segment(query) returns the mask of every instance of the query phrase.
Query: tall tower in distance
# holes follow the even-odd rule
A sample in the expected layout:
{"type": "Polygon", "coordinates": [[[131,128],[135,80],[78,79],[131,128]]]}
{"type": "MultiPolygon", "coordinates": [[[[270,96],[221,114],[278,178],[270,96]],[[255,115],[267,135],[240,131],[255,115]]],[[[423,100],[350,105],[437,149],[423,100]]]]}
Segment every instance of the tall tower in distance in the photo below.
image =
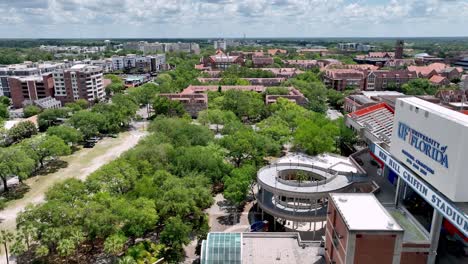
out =
{"type": "Polygon", "coordinates": [[[403,58],[404,42],[404,41],[399,39],[396,41],[395,52],[395,59],[401,59],[403,58]]]}

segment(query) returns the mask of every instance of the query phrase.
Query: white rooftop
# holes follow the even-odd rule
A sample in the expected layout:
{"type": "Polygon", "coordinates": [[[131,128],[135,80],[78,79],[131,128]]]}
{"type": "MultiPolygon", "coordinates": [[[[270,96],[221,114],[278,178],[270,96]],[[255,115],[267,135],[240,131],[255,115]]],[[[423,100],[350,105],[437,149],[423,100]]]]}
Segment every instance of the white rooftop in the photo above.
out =
{"type": "Polygon", "coordinates": [[[363,193],[332,193],[330,195],[337,209],[347,225],[349,230],[382,231],[404,231],[401,227],[389,213],[380,203],[373,194],[363,193]]]}
{"type": "Polygon", "coordinates": [[[404,96],[404,94],[396,91],[362,91],[362,94],[367,97],[369,98],[375,96],[404,96]]]}
{"type": "Polygon", "coordinates": [[[458,123],[464,126],[468,126],[468,116],[460,112],[452,110],[442,106],[414,97],[410,97],[406,98],[398,98],[396,103],[398,104],[402,101],[405,103],[410,104],[424,111],[428,111],[429,113],[434,114],[441,117],[458,123]]]}

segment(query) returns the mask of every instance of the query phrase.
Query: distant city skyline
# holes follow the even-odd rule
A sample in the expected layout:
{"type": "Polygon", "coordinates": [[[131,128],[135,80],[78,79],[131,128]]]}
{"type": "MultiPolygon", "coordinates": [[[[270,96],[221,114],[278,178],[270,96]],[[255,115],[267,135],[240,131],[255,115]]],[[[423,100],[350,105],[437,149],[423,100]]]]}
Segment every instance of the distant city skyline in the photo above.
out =
{"type": "Polygon", "coordinates": [[[0,0],[0,10],[4,14],[0,19],[0,37],[5,38],[242,38],[244,34],[248,37],[305,37],[421,37],[468,36],[468,0],[274,0],[160,0],[148,1],[126,0],[24,0],[18,1],[0,0]]]}

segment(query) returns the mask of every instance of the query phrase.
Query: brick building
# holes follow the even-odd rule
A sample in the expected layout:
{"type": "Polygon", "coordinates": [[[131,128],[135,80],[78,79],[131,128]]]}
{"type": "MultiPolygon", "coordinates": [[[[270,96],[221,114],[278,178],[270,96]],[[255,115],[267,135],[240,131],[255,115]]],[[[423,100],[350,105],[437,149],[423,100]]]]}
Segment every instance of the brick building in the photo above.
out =
{"type": "Polygon", "coordinates": [[[163,94],[159,94],[159,96],[167,98],[173,101],[177,101],[181,103],[186,111],[191,115],[191,117],[195,118],[197,117],[199,112],[207,109],[208,107],[208,98],[207,94],[182,94],[167,93],[163,94]]]}
{"type": "Polygon", "coordinates": [[[253,56],[252,59],[253,66],[259,68],[271,65],[274,63],[274,59],[272,57],[268,56],[253,56]]]}
{"type": "MultiPolygon", "coordinates": [[[[247,81],[252,85],[275,86],[277,86],[286,81],[286,78],[240,78],[247,81]]],[[[197,80],[204,84],[207,83],[216,83],[220,82],[223,78],[197,78],[197,80]]]]}
{"type": "Polygon", "coordinates": [[[277,78],[290,78],[294,77],[299,74],[304,73],[304,72],[298,69],[294,68],[261,68],[261,70],[266,71],[272,72],[275,76],[277,78]]]}
{"type": "MultiPolygon", "coordinates": [[[[371,264],[422,264],[426,263],[430,244],[428,240],[415,240],[414,230],[406,230],[402,227],[405,216],[396,211],[389,211],[380,204],[373,194],[343,193],[330,194],[326,227],[325,259],[327,263],[343,264],[348,263],[371,264]],[[392,217],[396,214],[400,218],[392,217]]],[[[411,226],[412,222],[404,222],[404,224],[411,226]]]]}
{"type": "Polygon", "coordinates": [[[80,99],[84,99],[90,102],[94,102],[103,99],[105,95],[103,80],[103,72],[101,67],[80,64],[74,66],[69,69],[57,71],[53,73],[54,84],[55,88],[55,98],[59,100],[63,103],[72,102],[80,99]]]}
{"type": "Polygon", "coordinates": [[[228,54],[225,54],[222,50],[218,50],[215,55],[213,55],[203,59],[203,65],[207,67],[211,67],[211,69],[216,69],[225,70],[231,66],[232,65],[236,64],[242,66],[245,64],[245,60],[240,56],[232,56],[228,54]]]}
{"type": "Polygon", "coordinates": [[[14,77],[8,77],[8,83],[10,88],[11,96],[13,107],[18,108],[22,108],[25,101],[32,101],[50,97],[54,95],[54,84],[52,74],[48,73],[40,76],[14,77]]]}
{"type": "Polygon", "coordinates": [[[367,77],[366,87],[365,89],[370,91],[374,90],[378,91],[385,90],[392,86],[396,87],[400,87],[409,81],[418,77],[416,72],[412,71],[404,70],[379,70],[375,71],[371,71],[367,77]]]}
{"type": "Polygon", "coordinates": [[[420,78],[425,78],[429,79],[435,75],[439,75],[445,77],[450,81],[452,80],[461,78],[463,71],[463,69],[459,67],[452,67],[444,63],[439,62],[435,62],[430,64],[426,66],[410,66],[409,65],[408,70],[413,71],[415,71],[420,78]]]}
{"type": "Polygon", "coordinates": [[[364,71],[355,69],[330,69],[325,71],[323,78],[325,85],[330,88],[340,91],[342,91],[349,87],[349,88],[353,88],[362,90],[365,88],[365,84],[366,76],[364,71]]]}

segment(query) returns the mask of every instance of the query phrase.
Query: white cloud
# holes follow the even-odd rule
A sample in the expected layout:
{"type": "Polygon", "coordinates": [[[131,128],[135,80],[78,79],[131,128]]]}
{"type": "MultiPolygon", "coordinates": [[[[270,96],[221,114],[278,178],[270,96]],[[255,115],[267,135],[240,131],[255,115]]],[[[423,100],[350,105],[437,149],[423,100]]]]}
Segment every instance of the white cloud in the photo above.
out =
{"type": "Polygon", "coordinates": [[[204,37],[241,36],[244,31],[249,36],[287,37],[292,36],[316,37],[325,36],[398,36],[403,33],[416,36],[427,35],[468,35],[468,2],[464,0],[383,0],[379,3],[362,0],[187,0],[24,0],[18,1],[0,0],[0,12],[10,15],[0,17],[0,33],[5,37],[79,37],[106,37],[204,37]]]}

